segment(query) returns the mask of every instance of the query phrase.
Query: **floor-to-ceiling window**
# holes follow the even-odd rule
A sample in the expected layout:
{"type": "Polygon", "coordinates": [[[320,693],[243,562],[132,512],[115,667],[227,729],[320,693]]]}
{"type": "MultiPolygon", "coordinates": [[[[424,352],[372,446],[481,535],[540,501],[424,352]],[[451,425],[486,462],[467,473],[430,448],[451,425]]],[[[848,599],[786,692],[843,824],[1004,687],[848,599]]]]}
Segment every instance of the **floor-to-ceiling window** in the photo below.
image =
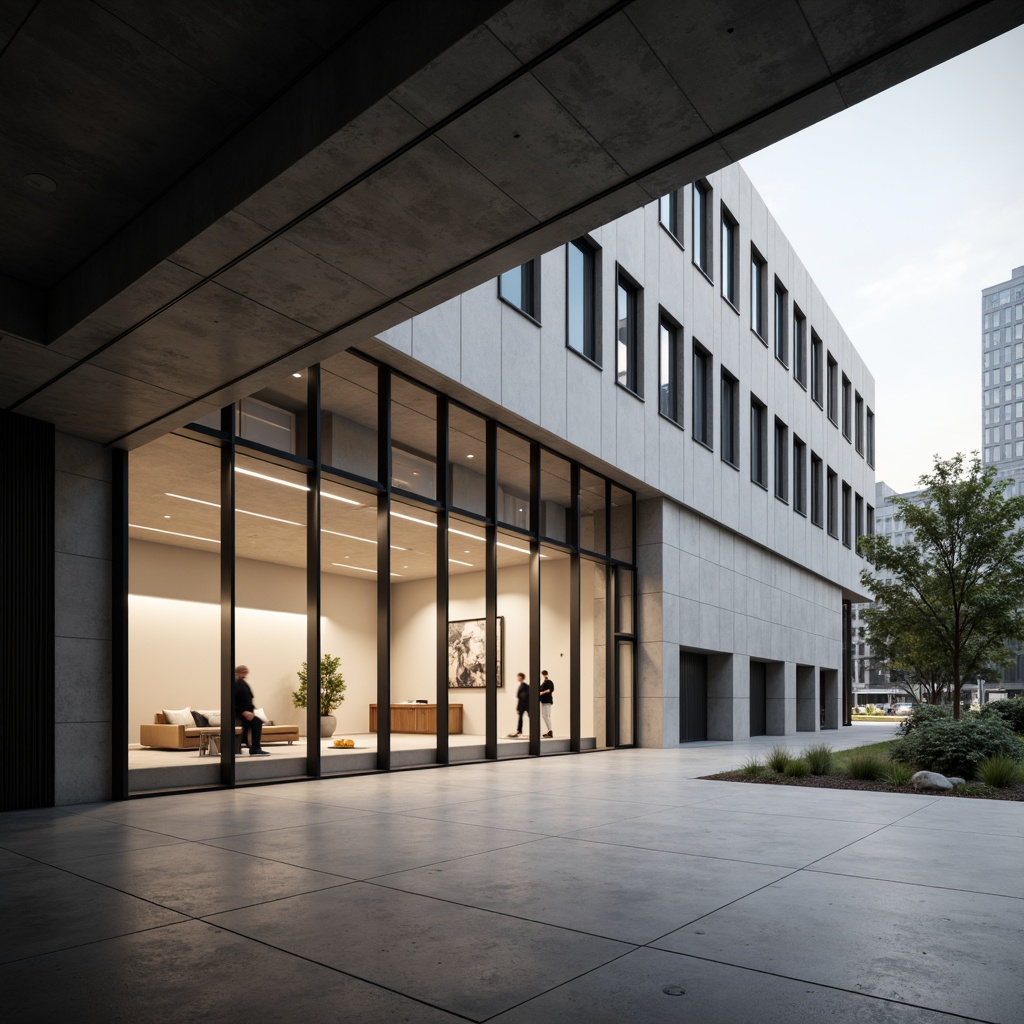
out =
{"type": "Polygon", "coordinates": [[[361,771],[632,744],[635,740],[635,551],[633,494],[583,466],[357,353],[349,351],[264,389],[216,415],[132,452],[129,461],[129,667],[129,786],[134,791],[361,771]],[[232,730],[231,675],[243,663],[264,724],[264,759],[252,759],[232,730]],[[539,693],[545,670],[555,686],[550,729],[540,714],[539,693]],[[529,692],[521,737],[517,707],[517,675],[522,672],[529,692]],[[308,709],[301,706],[300,673],[306,673],[308,709]]]}

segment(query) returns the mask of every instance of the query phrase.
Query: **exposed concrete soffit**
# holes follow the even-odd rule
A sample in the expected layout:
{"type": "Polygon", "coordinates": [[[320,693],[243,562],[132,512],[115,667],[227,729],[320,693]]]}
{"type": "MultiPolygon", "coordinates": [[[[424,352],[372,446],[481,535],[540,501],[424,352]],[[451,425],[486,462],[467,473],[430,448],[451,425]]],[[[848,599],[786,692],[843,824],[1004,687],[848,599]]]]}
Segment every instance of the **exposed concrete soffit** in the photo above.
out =
{"type": "MultiPolygon", "coordinates": [[[[695,103],[649,42],[663,27],[665,4],[622,0],[582,24],[535,27],[528,17],[534,1],[508,4],[484,26],[464,22],[442,33],[426,28],[386,70],[374,61],[398,32],[395,10],[387,8],[360,39],[344,45],[126,228],[47,296],[51,359],[9,407],[59,422],[60,383],[86,367],[158,385],[148,417],[127,411],[120,423],[105,423],[103,441],[134,446],[281,375],[334,353],[566,240],[1013,26],[1024,16],[1011,0],[955,6],[948,14],[833,68],[820,49],[823,27],[803,23],[799,50],[814,50],[797,71],[779,74],[786,55],[772,52],[772,67],[754,70],[739,92],[757,91],[760,106],[743,108],[744,96],[716,95],[717,104],[695,103]],[[198,375],[167,381],[160,364],[140,365],[139,351],[193,337],[198,325],[218,324],[218,309],[231,329],[269,336],[241,358],[212,360],[198,375]],[[423,211],[422,203],[442,199],[453,167],[458,169],[456,197],[473,211],[438,248],[429,247],[452,210],[423,211]],[[643,89],[598,78],[593,63],[611,60],[617,51],[648,72],[648,96],[643,89]],[[550,119],[547,136],[515,145],[515,113],[529,129],[534,114],[550,119]],[[752,112],[723,123],[730,108],[752,112]],[[394,272],[372,279],[376,263],[394,272]],[[381,251],[366,253],[373,231],[381,251]],[[646,134],[630,134],[630,121],[643,126],[646,134]],[[578,163],[566,146],[584,152],[578,163]],[[388,210],[396,230],[388,235],[388,210]]],[[[38,296],[22,294],[6,333],[31,337],[38,324],[38,296]]],[[[218,350],[228,337],[214,330],[200,340],[218,350]]]]}

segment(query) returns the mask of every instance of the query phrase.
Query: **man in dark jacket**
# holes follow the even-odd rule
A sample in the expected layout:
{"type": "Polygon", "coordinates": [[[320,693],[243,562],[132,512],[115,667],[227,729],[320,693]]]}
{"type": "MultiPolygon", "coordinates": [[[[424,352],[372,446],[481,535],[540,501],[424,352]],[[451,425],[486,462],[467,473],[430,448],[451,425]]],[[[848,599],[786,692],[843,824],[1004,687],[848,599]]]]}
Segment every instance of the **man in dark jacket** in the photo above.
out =
{"type": "Polygon", "coordinates": [[[518,684],[517,695],[517,705],[518,721],[516,733],[508,734],[510,738],[517,738],[522,736],[523,718],[524,713],[528,713],[529,703],[529,687],[526,681],[524,673],[517,673],[518,684]]]}
{"type": "Polygon", "coordinates": [[[246,680],[249,671],[246,665],[238,665],[235,670],[235,678],[233,686],[233,700],[236,723],[242,727],[242,741],[248,743],[250,756],[269,756],[269,752],[263,751],[261,747],[262,720],[255,715],[255,707],[252,691],[246,680]]]}
{"type": "Polygon", "coordinates": [[[542,679],[539,690],[540,708],[543,723],[546,731],[542,734],[542,738],[553,738],[552,713],[554,683],[548,676],[547,670],[542,670],[542,679]]]}

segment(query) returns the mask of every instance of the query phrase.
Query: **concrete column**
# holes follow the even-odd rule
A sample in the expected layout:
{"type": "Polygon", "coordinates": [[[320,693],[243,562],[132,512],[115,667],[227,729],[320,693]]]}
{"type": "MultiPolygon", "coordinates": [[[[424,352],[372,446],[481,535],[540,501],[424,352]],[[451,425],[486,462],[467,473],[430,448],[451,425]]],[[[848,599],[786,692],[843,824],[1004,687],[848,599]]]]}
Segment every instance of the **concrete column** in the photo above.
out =
{"type": "Polygon", "coordinates": [[[766,669],[766,726],[768,735],[788,735],[796,731],[796,687],[795,664],[787,662],[768,662],[766,669]]]}
{"type": "Polygon", "coordinates": [[[58,433],[55,440],[55,803],[61,805],[111,799],[111,634],[111,459],[100,445],[58,433]]]}
{"type": "Polygon", "coordinates": [[[750,738],[749,698],[749,655],[711,654],[708,658],[708,738],[716,740],[733,740],[750,738]]]}

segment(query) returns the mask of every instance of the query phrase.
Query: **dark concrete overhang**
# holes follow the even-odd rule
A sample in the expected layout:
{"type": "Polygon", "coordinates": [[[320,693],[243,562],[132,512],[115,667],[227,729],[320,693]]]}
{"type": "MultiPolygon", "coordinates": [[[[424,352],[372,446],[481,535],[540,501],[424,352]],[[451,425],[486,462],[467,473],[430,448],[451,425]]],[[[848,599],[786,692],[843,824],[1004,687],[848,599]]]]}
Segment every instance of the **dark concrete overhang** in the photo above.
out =
{"type": "Polygon", "coordinates": [[[796,0],[699,3],[689,0],[513,0],[348,0],[292,0],[288,3],[115,0],[13,0],[0,8],[0,173],[5,201],[0,233],[0,405],[97,441],[131,448],[399,322],[523,261],[1024,22],[1024,9],[1017,1],[896,3],[891,0],[796,0]]]}

